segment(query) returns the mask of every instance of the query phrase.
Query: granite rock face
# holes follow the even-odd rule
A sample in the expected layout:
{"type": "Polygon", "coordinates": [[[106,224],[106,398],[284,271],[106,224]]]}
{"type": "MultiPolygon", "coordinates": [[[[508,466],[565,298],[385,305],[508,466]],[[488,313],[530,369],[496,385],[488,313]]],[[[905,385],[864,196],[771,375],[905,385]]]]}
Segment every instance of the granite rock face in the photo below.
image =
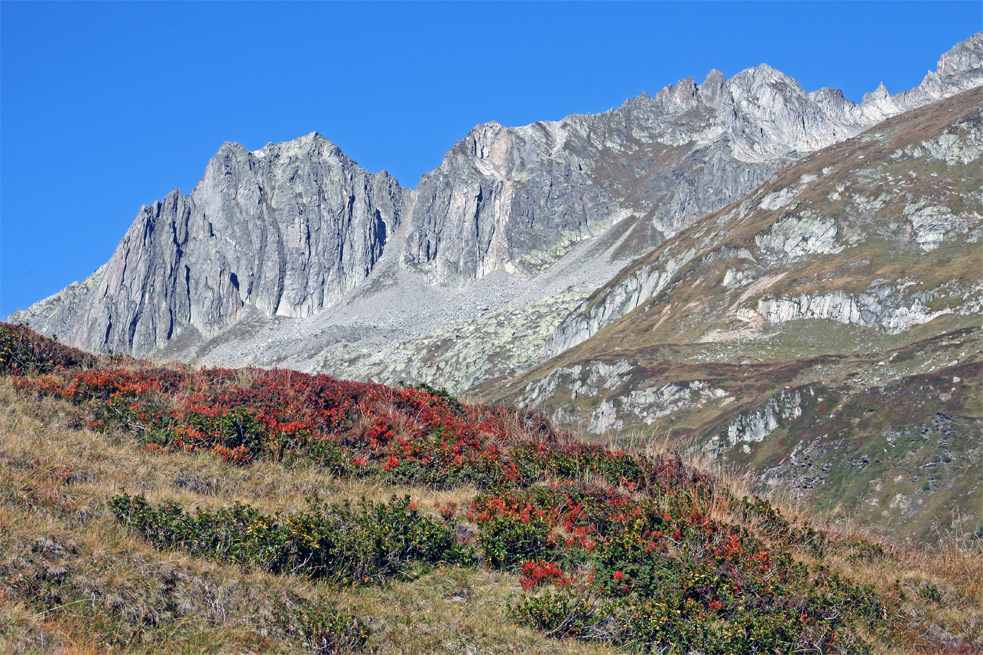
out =
{"type": "Polygon", "coordinates": [[[559,257],[571,244],[597,234],[619,210],[615,199],[592,183],[582,164],[583,158],[565,148],[566,130],[555,124],[540,123],[518,128],[508,128],[492,123],[476,127],[448,153],[439,167],[423,177],[416,190],[418,200],[413,216],[413,231],[406,245],[406,261],[430,272],[433,280],[464,283],[500,269],[523,275],[533,274],[559,257]]]}
{"type": "MultiPolygon", "coordinates": [[[[750,242],[721,247],[712,238],[719,238],[720,229],[708,224],[683,239],[672,240],[642,263],[628,269],[584,301],[560,323],[545,345],[547,357],[555,356],[584,341],[642,305],[651,306],[654,298],[679,280],[677,273],[693,262],[709,266],[715,261],[733,260],[736,264],[727,269],[720,286],[747,289],[756,297],[805,261],[835,261],[833,257],[858,244],[883,242],[898,257],[915,244],[918,256],[932,251],[944,244],[980,242],[981,236],[976,205],[982,196],[979,190],[979,163],[983,153],[983,129],[978,111],[928,138],[897,149],[876,165],[863,161],[871,154],[853,154],[852,163],[856,170],[836,184],[826,179],[842,165],[807,173],[774,189],[759,189],[718,220],[736,225],[752,225],[761,216],[775,217],[750,242]],[[938,181],[930,189],[920,175],[930,167],[938,181]]],[[[947,280],[936,289],[918,289],[894,280],[872,279],[866,288],[852,290],[834,289],[760,298],[756,307],[729,312],[738,325],[762,321],[773,325],[812,317],[877,328],[895,335],[951,311],[979,312],[979,303],[973,300],[980,291],[980,279],[947,280]]],[[[886,135],[874,130],[857,138],[857,147],[888,139],[886,135]]],[[[979,93],[967,92],[963,106],[978,104],[979,93]]]]}
{"type": "Polygon", "coordinates": [[[246,303],[271,316],[307,317],[323,309],[368,276],[401,218],[404,191],[388,173],[368,174],[321,135],[315,134],[250,153],[238,144],[225,144],[209,163],[204,176],[188,197],[175,190],[162,201],[143,207],[109,262],[85,282],[12,317],[88,350],[151,354],[188,327],[208,335],[235,321],[246,303]]]}

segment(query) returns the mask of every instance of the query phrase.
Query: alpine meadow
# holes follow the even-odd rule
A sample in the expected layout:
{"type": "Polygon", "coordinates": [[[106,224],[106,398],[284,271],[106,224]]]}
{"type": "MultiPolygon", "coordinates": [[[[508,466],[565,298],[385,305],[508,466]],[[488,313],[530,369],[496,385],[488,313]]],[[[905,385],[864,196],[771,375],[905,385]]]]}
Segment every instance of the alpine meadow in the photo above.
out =
{"type": "Polygon", "coordinates": [[[882,84],[855,103],[831,87],[810,91],[766,63],[727,77],[717,69],[635,97],[608,111],[508,128],[494,121],[475,126],[411,189],[385,171],[370,173],[318,132],[255,150],[225,142],[193,189],[144,205],[108,261],[86,278],[11,315],[0,327],[0,651],[14,653],[339,653],[983,654],[983,35],[982,31],[949,49],[919,85],[891,95],[882,84]]]}

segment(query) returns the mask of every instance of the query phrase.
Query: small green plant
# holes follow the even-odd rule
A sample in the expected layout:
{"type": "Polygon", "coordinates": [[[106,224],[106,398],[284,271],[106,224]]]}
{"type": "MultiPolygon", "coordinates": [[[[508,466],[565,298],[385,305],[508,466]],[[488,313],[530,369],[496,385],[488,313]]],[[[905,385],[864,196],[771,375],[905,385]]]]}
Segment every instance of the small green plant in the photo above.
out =
{"type": "Polygon", "coordinates": [[[341,655],[358,652],[364,649],[371,632],[367,625],[356,616],[339,610],[322,600],[315,602],[304,601],[293,607],[288,607],[282,603],[275,608],[274,614],[286,633],[297,635],[310,651],[319,655],[341,655]]]}
{"type": "Polygon", "coordinates": [[[556,592],[547,591],[541,595],[524,597],[508,607],[509,614],[519,623],[541,630],[554,637],[569,637],[588,639],[598,637],[596,609],[588,600],[586,596],[579,594],[575,591],[567,589],[556,592]]]}
{"type": "Polygon", "coordinates": [[[548,558],[552,553],[552,543],[550,537],[550,526],[542,520],[531,520],[527,522],[510,518],[496,518],[484,524],[477,540],[482,549],[486,562],[491,566],[499,568],[511,567],[528,560],[548,558]]]}
{"type": "Polygon", "coordinates": [[[411,385],[409,388],[415,389],[426,392],[435,398],[440,400],[446,407],[456,413],[464,415],[465,411],[464,405],[455,397],[448,392],[446,388],[437,388],[425,383],[420,383],[415,385],[411,385]]]}
{"type": "Polygon", "coordinates": [[[936,603],[941,602],[942,598],[942,591],[939,586],[933,583],[926,583],[918,591],[919,596],[924,599],[936,603]]]}
{"type": "Polygon", "coordinates": [[[263,447],[265,429],[249,409],[245,407],[236,407],[226,414],[215,419],[215,428],[221,437],[224,446],[231,448],[245,447],[251,455],[259,454],[263,447]]]}

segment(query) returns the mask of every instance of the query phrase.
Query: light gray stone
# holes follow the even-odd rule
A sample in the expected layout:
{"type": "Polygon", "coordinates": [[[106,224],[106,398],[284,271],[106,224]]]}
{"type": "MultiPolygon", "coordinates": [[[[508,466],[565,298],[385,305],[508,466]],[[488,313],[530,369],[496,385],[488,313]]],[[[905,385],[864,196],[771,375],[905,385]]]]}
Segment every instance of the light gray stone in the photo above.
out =
{"type": "MultiPolygon", "coordinates": [[[[190,195],[176,191],[141,211],[108,263],[90,277],[10,318],[89,350],[171,357],[208,364],[313,367],[321,352],[333,348],[337,374],[356,373],[337,352],[347,346],[378,351],[395,341],[415,343],[398,351],[410,362],[446,336],[435,331],[480,318],[476,309],[506,315],[576,289],[597,289],[628,263],[703,216],[739,199],[794,159],[854,135],[885,118],[983,83],[983,33],[953,48],[916,89],[891,96],[882,86],[857,105],[830,88],[807,94],[796,81],[763,64],[728,79],[712,70],[700,85],[690,78],[606,112],[512,128],[493,123],[477,126],[411,192],[386,173],[368,173],[317,133],[250,153],[236,143],[223,145],[190,195]]],[[[520,348],[504,349],[517,362],[490,368],[468,360],[467,383],[481,382],[482,371],[505,370],[513,373],[580,342],[660,292],[681,267],[703,250],[698,246],[668,249],[664,259],[626,280],[608,298],[588,298],[557,327],[548,342],[534,329],[520,348]]],[[[773,246],[804,254],[833,247],[840,234],[799,218],[773,246]]],[[[921,246],[935,247],[939,226],[924,213],[914,223],[921,246]]],[[[972,153],[944,139],[933,145],[935,156],[963,162],[972,153]]],[[[784,211],[795,196],[757,200],[784,211]]]]}

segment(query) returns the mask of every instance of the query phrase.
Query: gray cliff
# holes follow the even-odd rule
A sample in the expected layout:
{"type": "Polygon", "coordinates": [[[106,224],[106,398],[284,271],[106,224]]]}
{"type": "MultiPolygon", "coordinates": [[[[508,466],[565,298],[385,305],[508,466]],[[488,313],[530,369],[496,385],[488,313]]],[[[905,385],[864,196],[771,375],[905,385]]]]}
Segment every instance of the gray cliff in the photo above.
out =
{"type": "MultiPolygon", "coordinates": [[[[608,316],[588,316],[595,308],[586,304],[557,328],[548,351],[543,347],[550,333],[532,325],[496,331],[524,349],[487,342],[487,331],[462,326],[460,341],[446,330],[497,315],[510,322],[528,307],[562,315],[630,263],[703,216],[741,198],[793,160],[853,136],[887,118],[983,83],[983,33],[954,47],[916,89],[891,95],[881,86],[856,105],[831,88],[806,93],[796,81],[764,64],[728,79],[713,70],[700,85],[688,78],[651,96],[643,94],[608,112],[516,127],[490,123],[476,127],[410,192],[385,173],[369,174],[317,134],[250,153],[237,144],[224,144],[189,197],[176,192],[142,211],[108,263],[87,279],[10,317],[89,350],[152,354],[212,364],[283,365],[309,369],[328,361],[335,375],[389,381],[435,347],[427,338],[455,341],[455,352],[467,352],[475,370],[461,378],[479,384],[486,369],[508,376],[582,340],[622,309],[604,308],[608,316]],[[478,361],[487,355],[498,358],[491,369],[478,361]],[[368,368],[359,352],[371,353],[373,365],[368,368]]],[[[649,293],[659,278],[636,281],[649,293]]]]}
{"type": "Polygon", "coordinates": [[[210,335],[234,321],[247,303],[269,316],[307,317],[322,310],[367,276],[384,249],[389,233],[399,225],[404,191],[388,173],[369,174],[327,140],[315,133],[288,143],[267,146],[253,153],[236,144],[224,144],[208,165],[204,176],[188,197],[175,190],[161,201],[143,207],[109,262],[86,281],[11,317],[89,350],[151,354],[188,327],[210,335]]]}

